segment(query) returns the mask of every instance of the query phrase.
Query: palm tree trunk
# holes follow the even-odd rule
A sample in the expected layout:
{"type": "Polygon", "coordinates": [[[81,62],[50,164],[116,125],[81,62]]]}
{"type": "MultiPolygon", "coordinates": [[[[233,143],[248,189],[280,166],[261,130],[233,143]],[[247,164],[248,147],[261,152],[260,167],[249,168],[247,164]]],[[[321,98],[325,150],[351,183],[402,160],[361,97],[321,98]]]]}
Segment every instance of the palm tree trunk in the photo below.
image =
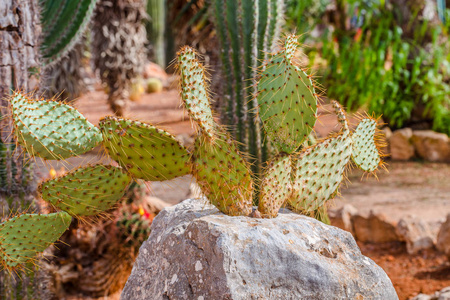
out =
{"type": "MultiPolygon", "coordinates": [[[[24,166],[24,158],[20,150],[16,149],[11,137],[12,126],[10,118],[3,118],[10,114],[6,97],[14,90],[20,90],[24,92],[30,92],[36,88],[38,81],[37,76],[39,71],[38,42],[40,31],[38,0],[0,0],[0,7],[0,126],[1,130],[0,137],[0,221],[8,216],[10,210],[21,210],[30,206],[34,189],[33,180],[29,181],[30,165],[24,166]]],[[[23,281],[17,280],[16,275],[12,276],[5,271],[0,271],[0,299],[42,299],[45,295],[39,295],[37,286],[38,282],[33,279],[35,274],[31,269],[27,277],[22,275],[23,281]]]]}

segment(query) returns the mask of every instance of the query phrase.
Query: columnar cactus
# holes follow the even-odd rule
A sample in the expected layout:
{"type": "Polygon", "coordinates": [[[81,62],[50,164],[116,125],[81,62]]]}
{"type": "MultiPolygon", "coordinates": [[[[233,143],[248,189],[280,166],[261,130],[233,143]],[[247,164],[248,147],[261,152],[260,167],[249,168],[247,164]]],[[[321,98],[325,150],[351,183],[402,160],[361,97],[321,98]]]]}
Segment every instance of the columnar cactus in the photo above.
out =
{"type": "Polygon", "coordinates": [[[91,19],[97,0],[82,0],[78,1],[64,0],[41,0],[42,11],[41,18],[43,33],[43,40],[41,44],[41,52],[44,64],[51,64],[63,57],[79,42],[85,30],[91,19]]]}
{"type": "Polygon", "coordinates": [[[262,128],[260,119],[257,115],[259,104],[253,96],[256,92],[255,86],[258,70],[266,59],[268,54],[273,50],[279,38],[284,14],[284,0],[233,0],[229,1],[213,0],[210,6],[212,18],[220,44],[224,78],[223,85],[223,110],[221,114],[222,122],[230,126],[233,135],[241,144],[240,148],[250,154],[253,172],[259,173],[263,162],[268,159],[267,138],[262,128]]]}
{"type": "Polygon", "coordinates": [[[317,111],[317,97],[311,78],[295,62],[295,52],[298,46],[296,36],[287,36],[285,45],[281,50],[271,55],[260,74],[255,97],[259,107],[259,115],[265,130],[272,140],[276,153],[264,168],[258,194],[249,162],[239,149],[238,143],[214,120],[210,106],[206,76],[194,50],[186,46],[178,54],[178,63],[180,74],[181,98],[193,121],[198,135],[192,148],[187,150],[169,133],[152,125],[137,121],[113,117],[106,117],[100,121],[99,130],[90,124],[72,107],[52,101],[28,99],[26,95],[15,93],[10,99],[16,139],[30,154],[48,159],[61,159],[87,151],[101,141],[109,156],[118,163],[119,167],[98,165],[83,167],[58,178],[52,179],[41,184],[39,190],[42,197],[60,212],[50,215],[21,215],[0,224],[0,259],[6,268],[15,268],[18,263],[32,260],[35,253],[41,251],[55,240],[67,226],[71,216],[79,217],[101,213],[116,203],[132,179],[160,181],[192,173],[205,196],[223,213],[234,216],[258,216],[252,210],[252,201],[255,196],[259,197],[259,214],[263,217],[276,217],[281,206],[286,205],[301,213],[311,213],[323,210],[323,204],[336,193],[350,159],[363,170],[371,173],[382,164],[376,141],[376,119],[364,117],[353,134],[349,129],[344,110],[337,102],[332,102],[342,128],[340,132],[308,147],[303,146],[315,123],[317,111]],[[34,236],[32,245],[19,241],[30,235],[34,236]],[[38,230],[34,228],[39,223],[50,228],[38,230]]]}

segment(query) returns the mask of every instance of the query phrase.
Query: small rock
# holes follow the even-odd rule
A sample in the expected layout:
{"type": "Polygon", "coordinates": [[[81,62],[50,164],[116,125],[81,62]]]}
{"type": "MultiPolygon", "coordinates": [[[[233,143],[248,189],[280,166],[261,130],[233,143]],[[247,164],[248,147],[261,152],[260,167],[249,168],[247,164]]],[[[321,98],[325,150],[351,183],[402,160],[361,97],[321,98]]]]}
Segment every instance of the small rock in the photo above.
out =
{"type": "Polygon", "coordinates": [[[432,300],[432,296],[424,294],[418,294],[418,295],[410,299],[413,300],[432,300]]]}
{"type": "Polygon", "coordinates": [[[183,146],[187,148],[193,145],[194,143],[194,138],[188,134],[184,133],[177,135],[176,138],[183,146]]]}
{"type": "Polygon", "coordinates": [[[449,259],[450,261],[450,214],[448,214],[446,220],[441,226],[437,237],[437,241],[436,245],[439,251],[443,252],[449,259]]]}
{"type": "Polygon", "coordinates": [[[195,182],[191,182],[189,189],[188,197],[186,198],[190,198],[197,199],[202,198],[203,196],[200,186],[195,182]]]}
{"type": "Polygon", "coordinates": [[[357,214],[357,209],[353,206],[349,204],[345,204],[343,207],[337,210],[330,210],[329,212],[329,216],[331,224],[331,225],[347,231],[354,235],[354,231],[352,223],[352,216],[357,214]]]}
{"type": "Polygon", "coordinates": [[[222,214],[213,206],[203,200],[186,200],[175,206],[164,209],[153,221],[151,234],[148,240],[142,245],[131,274],[121,295],[121,300],[162,299],[359,299],[399,299],[392,284],[385,272],[370,259],[362,255],[354,239],[349,233],[334,227],[326,225],[314,219],[284,210],[274,219],[255,219],[247,217],[233,217],[222,214]]]}
{"type": "Polygon", "coordinates": [[[355,233],[355,238],[360,241],[365,242],[381,243],[388,242],[398,241],[399,239],[396,230],[396,224],[388,220],[384,214],[374,214],[371,210],[369,217],[357,214],[352,217],[353,228],[355,233]]]}
{"type": "Polygon", "coordinates": [[[410,299],[411,300],[450,300],[450,287],[446,287],[441,290],[436,292],[432,295],[420,294],[410,299]]]}
{"type": "Polygon", "coordinates": [[[152,62],[148,62],[144,67],[144,72],[143,70],[142,77],[143,75],[144,79],[153,78],[153,77],[158,78],[162,81],[164,81],[168,79],[169,75],[165,72],[163,68],[162,68],[158,65],[157,64],[152,62]]]}
{"type": "Polygon", "coordinates": [[[413,217],[411,215],[400,220],[397,225],[397,233],[400,239],[401,240],[406,242],[407,250],[408,254],[417,254],[421,250],[429,249],[433,248],[436,243],[436,235],[434,235],[432,230],[428,224],[424,221],[413,217]]]}
{"type": "Polygon", "coordinates": [[[162,91],[163,89],[163,85],[162,81],[158,78],[148,78],[145,83],[146,85],[146,93],[158,93],[162,91]]]}
{"type": "Polygon", "coordinates": [[[403,128],[405,129],[400,129],[393,132],[391,138],[389,139],[391,159],[396,160],[407,160],[411,159],[414,155],[414,147],[412,143],[411,138],[413,133],[412,129],[408,128],[403,128]]]}
{"type": "Polygon", "coordinates": [[[164,201],[159,198],[147,195],[146,195],[143,200],[151,209],[151,210],[155,212],[159,212],[165,208],[171,206],[170,204],[164,201]]]}
{"type": "Polygon", "coordinates": [[[418,131],[414,131],[411,139],[415,148],[417,155],[427,161],[436,162],[450,162],[450,143],[449,138],[446,134],[440,133],[435,132],[430,130],[422,130],[418,131]]]}

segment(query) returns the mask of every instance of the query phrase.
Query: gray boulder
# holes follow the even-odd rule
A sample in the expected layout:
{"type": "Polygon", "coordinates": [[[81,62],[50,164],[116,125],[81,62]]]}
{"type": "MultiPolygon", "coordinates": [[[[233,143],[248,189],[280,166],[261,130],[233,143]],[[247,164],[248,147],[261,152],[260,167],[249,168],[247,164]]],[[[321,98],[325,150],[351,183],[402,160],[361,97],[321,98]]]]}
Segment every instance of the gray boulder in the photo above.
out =
{"type": "Polygon", "coordinates": [[[193,299],[197,300],[218,299],[394,299],[398,298],[391,282],[385,272],[370,259],[362,255],[351,234],[308,217],[295,214],[285,210],[276,219],[257,219],[246,217],[231,217],[223,214],[203,200],[186,200],[178,205],[164,209],[153,221],[151,234],[148,240],[143,244],[130,276],[121,295],[121,299],[193,299]]]}

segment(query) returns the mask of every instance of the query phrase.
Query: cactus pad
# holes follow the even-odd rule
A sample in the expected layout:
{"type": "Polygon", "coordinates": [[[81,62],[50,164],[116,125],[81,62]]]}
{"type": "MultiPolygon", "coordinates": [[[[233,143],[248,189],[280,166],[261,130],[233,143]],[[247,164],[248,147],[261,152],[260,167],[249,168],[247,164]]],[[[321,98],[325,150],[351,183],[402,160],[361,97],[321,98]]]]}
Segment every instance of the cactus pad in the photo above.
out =
{"type": "Polygon", "coordinates": [[[97,165],[93,166],[83,167],[58,178],[52,179],[43,183],[39,186],[39,190],[43,199],[49,202],[54,206],[69,213],[74,216],[83,216],[94,215],[106,210],[111,209],[116,202],[121,199],[127,188],[131,180],[130,176],[118,167],[102,165],[97,165]]]}
{"type": "Polygon", "coordinates": [[[352,136],[353,142],[352,160],[358,167],[365,171],[370,172],[375,171],[380,163],[381,158],[375,143],[375,138],[376,128],[377,124],[375,120],[367,118],[361,121],[358,125],[352,136]]]}
{"type": "Polygon", "coordinates": [[[10,101],[12,110],[12,114],[17,141],[22,145],[27,152],[34,156],[38,156],[47,159],[54,159],[58,160],[82,154],[92,149],[102,140],[102,136],[98,129],[84,118],[77,110],[69,106],[55,101],[43,100],[33,100],[19,93],[14,93],[10,101]]]}
{"type": "Polygon", "coordinates": [[[252,210],[252,180],[249,165],[239,153],[236,142],[230,138],[227,134],[220,134],[220,136],[212,141],[207,141],[205,136],[199,135],[196,140],[193,156],[193,173],[202,192],[209,200],[214,205],[221,211],[226,214],[234,216],[241,215],[248,215],[252,210]]]}
{"type": "Polygon", "coordinates": [[[206,78],[203,67],[196,58],[196,53],[192,48],[185,46],[178,54],[178,65],[181,77],[181,96],[185,106],[190,116],[201,129],[204,134],[210,138],[214,137],[214,122],[208,96],[206,78]]]}
{"type": "Polygon", "coordinates": [[[99,125],[104,138],[104,145],[110,156],[132,175],[137,178],[152,181],[162,181],[185,175],[190,172],[189,163],[189,153],[172,135],[165,131],[157,128],[151,125],[136,121],[112,117],[106,117],[100,121],[99,125]]]}
{"type": "Polygon", "coordinates": [[[257,98],[259,105],[259,115],[263,122],[265,130],[276,148],[281,152],[291,153],[297,149],[308,136],[312,130],[316,121],[317,101],[313,83],[307,74],[293,63],[293,59],[294,53],[297,48],[297,41],[293,36],[287,37],[285,48],[272,56],[264,71],[260,74],[261,78],[258,84],[258,91],[257,98]]]}
{"type": "Polygon", "coordinates": [[[293,180],[293,192],[292,197],[287,201],[295,210],[303,212],[311,212],[322,206],[335,192],[343,179],[343,175],[346,166],[350,159],[352,148],[352,142],[348,132],[343,132],[334,137],[326,139],[313,146],[293,155],[293,180]]]}
{"type": "Polygon", "coordinates": [[[291,184],[291,158],[287,155],[281,155],[276,157],[269,162],[267,167],[264,172],[264,177],[262,182],[258,209],[263,217],[276,217],[279,210],[289,197],[292,191],[291,184]]]}
{"type": "Polygon", "coordinates": [[[23,214],[12,218],[0,224],[0,266],[10,269],[18,267],[20,264],[32,261],[37,254],[43,251],[52,244],[64,233],[71,223],[71,219],[70,215],[64,212],[59,212],[46,215],[42,214],[23,214]]]}

